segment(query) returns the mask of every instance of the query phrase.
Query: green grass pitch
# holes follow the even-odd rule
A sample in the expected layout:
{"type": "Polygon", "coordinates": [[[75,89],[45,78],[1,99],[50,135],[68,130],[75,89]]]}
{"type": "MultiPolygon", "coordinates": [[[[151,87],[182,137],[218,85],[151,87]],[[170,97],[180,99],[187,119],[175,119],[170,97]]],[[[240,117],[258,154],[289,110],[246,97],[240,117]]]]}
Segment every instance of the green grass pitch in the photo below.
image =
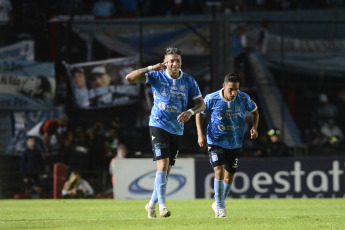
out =
{"type": "Polygon", "coordinates": [[[213,200],[207,199],[185,200],[167,200],[167,204],[172,213],[172,217],[166,218],[148,219],[144,207],[147,202],[146,200],[121,200],[103,199],[55,200],[51,199],[29,200],[0,200],[0,229],[84,229],[123,229],[127,230],[138,229],[167,229],[171,230],[188,229],[212,229],[216,230],[221,229],[301,229],[305,230],[324,229],[345,229],[345,198],[323,199],[227,199],[226,204],[229,217],[222,219],[215,219],[211,207],[213,200]]]}

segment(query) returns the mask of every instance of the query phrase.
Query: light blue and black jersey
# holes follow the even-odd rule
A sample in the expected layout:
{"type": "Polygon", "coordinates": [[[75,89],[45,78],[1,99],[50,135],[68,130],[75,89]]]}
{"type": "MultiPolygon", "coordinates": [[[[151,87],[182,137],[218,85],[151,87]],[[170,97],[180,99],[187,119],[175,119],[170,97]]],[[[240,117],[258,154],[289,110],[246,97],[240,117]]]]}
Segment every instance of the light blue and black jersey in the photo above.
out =
{"type": "Polygon", "coordinates": [[[180,75],[177,79],[173,79],[166,71],[153,71],[146,73],[146,84],[151,85],[153,94],[154,102],[151,112],[149,123],[149,126],[152,126],[164,129],[168,132],[177,135],[183,135],[184,128],[184,124],[179,123],[177,120],[178,115],[183,112],[187,109],[188,98],[195,99],[202,96],[198,85],[194,78],[187,74],[180,71],[180,75]]]}
{"type": "Polygon", "coordinates": [[[224,98],[222,93],[223,89],[215,92],[207,95],[204,100],[206,105],[206,109],[201,113],[210,115],[207,130],[207,143],[210,145],[216,145],[222,147],[226,149],[234,149],[242,147],[243,140],[245,132],[245,119],[247,111],[252,112],[256,110],[257,106],[255,102],[250,98],[248,94],[241,91],[238,91],[236,98],[232,101],[228,101],[224,98]]]}

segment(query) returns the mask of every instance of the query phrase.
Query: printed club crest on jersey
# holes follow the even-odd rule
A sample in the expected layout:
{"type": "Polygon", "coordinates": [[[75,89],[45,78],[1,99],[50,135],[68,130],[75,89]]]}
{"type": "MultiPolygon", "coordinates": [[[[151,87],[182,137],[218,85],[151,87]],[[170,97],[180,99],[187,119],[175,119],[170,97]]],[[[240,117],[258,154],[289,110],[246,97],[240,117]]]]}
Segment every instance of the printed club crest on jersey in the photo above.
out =
{"type": "Polygon", "coordinates": [[[162,88],[160,91],[160,94],[165,97],[169,96],[168,95],[168,91],[169,92],[167,88],[163,87],[162,88]]]}

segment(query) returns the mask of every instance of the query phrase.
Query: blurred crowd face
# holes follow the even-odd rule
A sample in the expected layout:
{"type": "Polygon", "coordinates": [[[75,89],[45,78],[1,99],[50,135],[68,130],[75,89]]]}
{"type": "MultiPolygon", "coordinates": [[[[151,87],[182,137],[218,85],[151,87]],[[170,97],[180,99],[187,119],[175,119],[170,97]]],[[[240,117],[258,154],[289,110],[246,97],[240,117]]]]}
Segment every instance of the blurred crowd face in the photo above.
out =
{"type": "Polygon", "coordinates": [[[223,83],[223,94],[224,98],[228,101],[231,101],[235,99],[239,90],[239,87],[240,83],[238,82],[229,82],[227,83],[223,83]]]}
{"type": "Polygon", "coordinates": [[[179,72],[181,68],[182,64],[182,60],[180,55],[174,54],[168,54],[170,55],[166,55],[164,60],[165,66],[166,64],[167,71],[171,77],[176,78],[179,76],[179,72]]]}
{"type": "Polygon", "coordinates": [[[110,75],[106,74],[95,74],[92,78],[91,83],[91,87],[94,88],[105,87],[109,86],[111,82],[111,78],[110,75]]]}
{"type": "Polygon", "coordinates": [[[127,154],[127,149],[124,147],[120,147],[122,148],[118,148],[117,153],[117,158],[126,158],[127,154]]]}
{"type": "Polygon", "coordinates": [[[28,138],[26,144],[27,142],[27,147],[32,150],[34,149],[35,145],[35,138],[31,137],[28,138]]]}
{"type": "Polygon", "coordinates": [[[277,135],[273,135],[270,137],[272,142],[274,143],[279,141],[279,136],[277,135]]]}
{"type": "Polygon", "coordinates": [[[86,88],[86,83],[85,74],[81,72],[76,72],[75,74],[74,72],[73,78],[73,82],[79,89],[86,88]]]}

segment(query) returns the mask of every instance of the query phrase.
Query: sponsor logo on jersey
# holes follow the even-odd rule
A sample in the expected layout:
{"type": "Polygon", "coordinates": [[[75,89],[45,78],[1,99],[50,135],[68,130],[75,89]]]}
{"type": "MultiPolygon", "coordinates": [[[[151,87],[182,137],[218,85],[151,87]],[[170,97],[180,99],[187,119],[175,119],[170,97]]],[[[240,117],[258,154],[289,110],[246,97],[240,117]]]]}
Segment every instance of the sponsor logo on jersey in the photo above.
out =
{"type": "Polygon", "coordinates": [[[158,105],[161,110],[165,110],[166,108],[166,104],[163,102],[159,102],[159,104],[158,105]]]}

